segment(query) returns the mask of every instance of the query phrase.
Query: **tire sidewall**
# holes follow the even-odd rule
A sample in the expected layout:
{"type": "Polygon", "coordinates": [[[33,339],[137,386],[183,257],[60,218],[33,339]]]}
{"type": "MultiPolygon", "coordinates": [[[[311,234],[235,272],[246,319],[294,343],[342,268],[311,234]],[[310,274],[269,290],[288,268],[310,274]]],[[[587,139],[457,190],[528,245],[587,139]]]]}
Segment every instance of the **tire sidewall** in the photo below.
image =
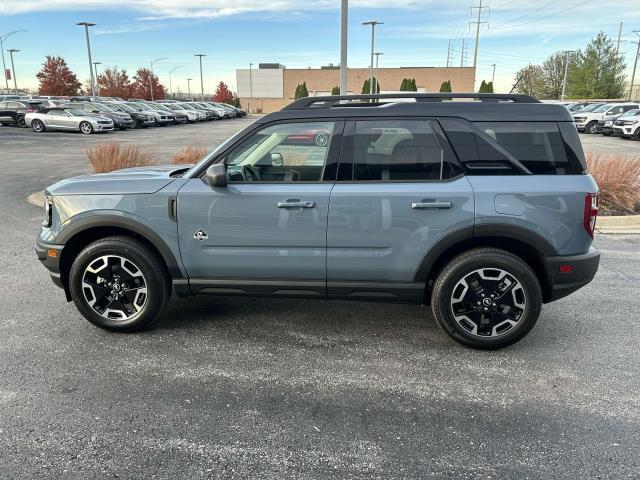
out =
{"type": "Polygon", "coordinates": [[[93,127],[89,122],[84,121],[80,123],[80,132],[84,134],[91,134],[94,132],[93,127]],[[83,125],[89,125],[90,128],[88,132],[83,131],[83,125]]]}
{"type": "Polygon", "coordinates": [[[138,330],[156,318],[168,299],[166,279],[159,269],[158,261],[152,252],[134,243],[113,241],[97,241],[81,251],[73,262],[69,275],[69,285],[72,298],[77,308],[84,317],[95,325],[109,330],[124,331],[138,330]],[[82,280],[86,267],[98,258],[105,255],[118,255],[131,261],[141,270],[147,285],[147,298],[142,310],[129,319],[122,321],[108,319],[95,312],[85,299],[82,290],[82,280]]]}
{"type": "Polygon", "coordinates": [[[475,348],[490,349],[501,348],[512,344],[523,338],[534,326],[539,316],[542,302],[542,293],[536,277],[532,270],[523,262],[514,257],[489,254],[479,254],[456,262],[452,269],[443,271],[445,278],[439,278],[436,283],[437,291],[434,291],[434,301],[432,306],[441,326],[449,336],[461,344],[475,348]],[[463,277],[474,271],[483,268],[497,268],[505,271],[514,276],[520,283],[524,290],[526,298],[526,305],[524,314],[515,327],[503,335],[495,337],[482,338],[472,334],[460,327],[454,317],[451,307],[451,299],[454,288],[463,277]]]}
{"type": "Polygon", "coordinates": [[[44,130],[44,123],[37,119],[32,121],[32,130],[37,133],[42,133],[44,130]],[[41,127],[38,131],[36,128],[36,125],[40,125],[41,127]]]}

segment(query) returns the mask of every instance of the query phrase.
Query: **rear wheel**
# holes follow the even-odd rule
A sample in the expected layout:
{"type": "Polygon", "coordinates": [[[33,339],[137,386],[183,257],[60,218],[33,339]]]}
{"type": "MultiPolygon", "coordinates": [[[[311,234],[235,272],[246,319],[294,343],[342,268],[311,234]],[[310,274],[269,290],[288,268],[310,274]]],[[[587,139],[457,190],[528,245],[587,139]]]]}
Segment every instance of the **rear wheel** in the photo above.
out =
{"type": "Polygon", "coordinates": [[[92,125],[88,122],[84,121],[82,122],[81,122],[79,127],[81,132],[84,134],[92,134],[94,130],[92,125]]]}
{"type": "Polygon", "coordinates": [[[131,331],[138,330],[148,325],[156,319],[166,304],[170,296],[169,281],[162,262],[155,253],[143,244],[127,237],[109,237],[90,244],[81,251],[73,262],[69,276],[69,286],[74,303],[83,316],[96,326],[113,331],[131,331]]]}
{"type": "Polygon", "coordinates": [[[635,132],[633,135],[633,139],[638,140],[640,140],[640,126],[635,132]]]}
{"type": "Polygon", "coordinates": [[[25,117],[23,116],[18,116],[16,120],[17,125],[21,128],[25,128],[27,127],[25,117]]]}
{"type": "Polygon", "coordinates": [[[31,124],[32,130],[37,133],[41,133],[41,132],[45,131],[45,126],[43,122],[40,120],[36,119],[31,122],[31,124]]]}
{"type": "Polygon", "coordinates": [[[454,258],[440,273],[433,286],[432,309],[437,322],[447,335],[457,342],[469,347],[480,349],[496,349],[512,345],[524,337],[534,326],[541,310],[542,296],[540,285],[534,273],[528,265],[516,256],[503,250],[488,248],[478,248],[466,252],[454,258]]]}

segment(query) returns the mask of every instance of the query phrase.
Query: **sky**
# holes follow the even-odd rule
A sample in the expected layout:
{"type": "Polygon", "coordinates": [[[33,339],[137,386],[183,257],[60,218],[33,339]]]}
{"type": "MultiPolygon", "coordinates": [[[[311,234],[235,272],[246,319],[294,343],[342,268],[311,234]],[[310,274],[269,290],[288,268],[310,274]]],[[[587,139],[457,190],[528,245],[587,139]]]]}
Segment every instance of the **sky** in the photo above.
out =
{"type": "MultiPolygon", "coordinates": [[[[0,0],[0,35],[15,30],[26,29],[5,39],[4,48],[21,49],[15,55],[15,69],[19,87],[37,88],[36,75],[46,55],[61,55],[83,82],[90,76],[83,28],[75,25],[82,20],[98,24],[90,30],[93,60],[102,62],[98,69],[114,65],[127,70],[131,77],[140,66],[148,67],[151,59],[167,57],[155,64],[154,71],[165,85],[169,86],[169,70],[178,67],[171,76],[174,91],[187,92],[187,78],[193,78],[192,91],[199,88],[199,68],[196,53],[206,54],[203,63],[205,90],[212,92],[220,80],[235,88],[235,68],[248,68],[249,63],[280,63],[290,68],[317,67],[331,63],[338,64],[340,55],[340,0],[0,0]]],[[[555,51],[581,49],[601,30],[617,40],[620,21],[624,22],[620,47],[630,71],[635,58],[637,37],[632,30],[640,30],[640,0],[618,0],[606,6],[592,0],[482,0],[481,32],[478,50],[477,81],[490,80],[495,62],[496,91],[510,91],[516,71],[530,63],[539,63],[555,51]]],[[[376,50],[382,52],[380,67],[421,66],[446,66],[449,41],[451,45],[451,65],[460,66],[462,41],[468,48],[464,66],[473,65],[475,25],[469,23],[477,20],[479,0],[349,0],[349,67],[368,67],[370,51],[370,29],[360,23],[373,19],[385,22],[376,28],[376,50]]]]}

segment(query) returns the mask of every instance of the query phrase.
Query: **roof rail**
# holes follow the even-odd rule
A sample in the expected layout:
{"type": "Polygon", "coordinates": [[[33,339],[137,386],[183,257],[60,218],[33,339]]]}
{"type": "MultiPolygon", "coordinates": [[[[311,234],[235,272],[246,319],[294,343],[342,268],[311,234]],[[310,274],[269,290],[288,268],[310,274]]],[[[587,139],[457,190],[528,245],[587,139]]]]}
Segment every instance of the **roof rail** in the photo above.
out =
{"type": "MultiPolygon", "coordinates": [[[[382,100],[405,99],[415,99],[416,102],[440,102],[455,99],[473,99],[485,102],[539,103],[541,103],[533,97],[527,95],[515,94],[470,93],[450,93],[399,93],[377,94],[347,95],[325,96],[306,97],[298,100],[284,107],[283,110],[302,110],[310,108],[329,108],[334,107],[351,106],[346,103],[341,102],[357,100],[382,100]]],[[[370,102],[366,103],[359,103],[352,106],[372,106],[372,104],[377,102],[370,102]]]]}

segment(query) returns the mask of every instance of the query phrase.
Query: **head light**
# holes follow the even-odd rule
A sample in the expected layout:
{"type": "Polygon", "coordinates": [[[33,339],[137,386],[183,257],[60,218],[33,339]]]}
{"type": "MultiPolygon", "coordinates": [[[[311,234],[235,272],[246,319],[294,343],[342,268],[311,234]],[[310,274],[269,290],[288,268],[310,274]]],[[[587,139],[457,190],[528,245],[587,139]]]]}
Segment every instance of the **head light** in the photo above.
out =
{"type": "Polygon", "coordinates": [[[52,213],[53,201],[53,197],[45,194],[44,207],[45,212],[44,219],[41,224],[45,227],[50,227],[52,224],[52,213]]]}

